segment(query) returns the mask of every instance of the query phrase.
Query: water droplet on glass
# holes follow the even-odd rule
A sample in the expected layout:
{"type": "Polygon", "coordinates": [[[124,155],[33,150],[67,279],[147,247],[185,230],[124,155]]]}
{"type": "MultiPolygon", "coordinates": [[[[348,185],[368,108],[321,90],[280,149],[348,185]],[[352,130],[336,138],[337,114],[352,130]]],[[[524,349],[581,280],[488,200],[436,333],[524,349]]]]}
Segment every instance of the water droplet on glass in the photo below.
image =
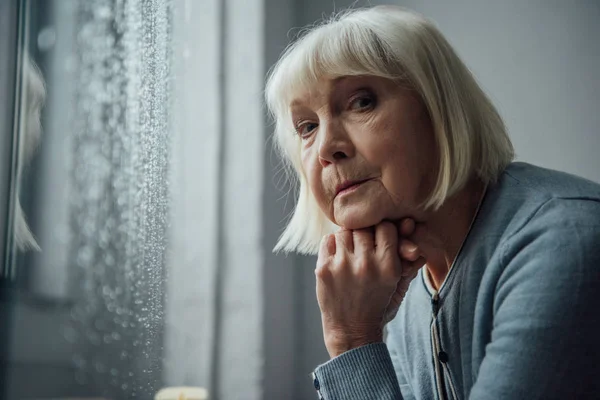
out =
{"type": "Polygon", "coordinates": [[[105,365],[99,362],[97,362],[94,364],[95,370],[99,373],[104,373],[106,372],[106,368],[105,365]]]}
{"type": "Polygon", "coordinates": [[[86,366],[86,361],[81,355],[77,354],[75,354],[72,358],[72,362],[75,367],[80,369],[86,366]]]}
{"type": "Polygon", "coordinates": [[[70,313],[75,347],[82,354],[72,361],[87,370],[89,380],[102,389],[111,386],[128,391],[123,398],[146,398],[160,379],[162,368],[160,336],[164,322],[163,314],[166,238],[169,200],[170,119],[170,35],[169,0],[145,1],[140,0],[116,1],[99,0],[92,2],[77,2],[73,11],[76,35],[73,56],[65,57],[61,68],[72,78],[76,101],[69,109],[69,163],[73,166],[68,187],[70,221],[67,232],[74,286],[74,305],[70,313]],[[140,381],[123,383],[124,371],[128,371],[129,380],[137,374],[140,381]]]}
{"type": "Polygon", "coordinates": [[[94,332],[90,332],[88,335],[88,339],[91,344],[95,346],[97,346],[101,344],[101,340],[100,335],[94,332]]]}
{"type": "Polygon", "coordinates": [[[101,319],[96,319],[94,322],[94,327],[98,330],[103,330],[107,327],[106,326],[105,322],[101,319]]]}
{"type": "Polygon", "coordinates": [[[75,372],[75,380],[78,384],[83,385],[87,383],[87,378],[85,373],[80,371],[76,371],[78,372],[75,372]]]}
{"type": "Polygon", "coordinates": [[[77,339],[78,335],[76,330],[71,327],[65,327],[63,331],[63,336],[68,343],[75,343],[77,339]]]}
{"type": "Polygon", "coordinates": [[[44,51],[50,50],[55,44],[56,40],[56,30],[52,27],[46,27],[42,28],[38,34],[37,43],[39,50],[44,51]]]}

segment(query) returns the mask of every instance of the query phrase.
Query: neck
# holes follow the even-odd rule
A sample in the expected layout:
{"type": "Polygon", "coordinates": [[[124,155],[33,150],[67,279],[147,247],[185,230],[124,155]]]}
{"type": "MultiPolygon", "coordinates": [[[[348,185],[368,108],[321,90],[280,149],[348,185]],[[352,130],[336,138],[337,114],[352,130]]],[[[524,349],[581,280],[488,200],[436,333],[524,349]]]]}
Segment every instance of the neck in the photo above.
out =
{"type": "Polygon", "coordinates": [[[419,247],[426,262],[425,266],[431,283],[436,290],[440,288],[446,277],[467,236],[485,191],[485,185],[478,180],[473,180],[460,191],[446,201],[442,207],[425,215],[418,223],[420,226],[415,241],[419,247]]]}

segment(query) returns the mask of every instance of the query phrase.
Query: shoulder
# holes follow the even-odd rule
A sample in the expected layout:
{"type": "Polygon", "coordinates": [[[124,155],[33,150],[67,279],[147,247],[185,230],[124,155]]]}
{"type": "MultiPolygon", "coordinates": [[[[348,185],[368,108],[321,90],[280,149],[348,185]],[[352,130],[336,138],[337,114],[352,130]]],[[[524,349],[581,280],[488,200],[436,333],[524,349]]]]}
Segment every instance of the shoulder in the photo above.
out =
{"type": "Polygon", "coordinates": [[[569,244],[573,247],[581,247],[590,242],[597,242],[600,231],[600,185],[589,180],[567,173],[539,167],[524,163],[513,163],[505,170],[505,178],[511,181],[512,185],[504,185],[508,193],[504,197],[518,196],[521,200],[521,208],[526,210],[505,239],[504,244],[505,253],[523,252],[533,247],[545,253],[555,252],[557,247],[569,244]],[[555,244],[548,248],[550,243],[555,244]]]}
{"type": "Polygon", "coordinates": [[[520,162],[516,162],[509,165],[504,172],[501,179],[505,179],[505,187],[511,186],[514,190],[519,191],[531,198],[540,200],[556,198],[583,198],[593,200],[600,201],[600,184],[578,176],[564,172],[536,166],[526,163],[520,162]]]}
{"type": "MultiPolygon", "coordinates": [[[[513,163],[507,169],[493,189],[487,213],[488,225],[497,232],[497,247],[500,258],[496,271],[499,287],[507,283],[514,284],[535,286],[554,279],[563,279],[580,275],[596,274],[600,265],[600,185],[594,182],[576,176],[523,163],[513,163]]],[[[564,289],[570,285],[565,282],[564,289]]]]}
{"type": "Polygon", "coordinates": [[[560,251],[590,251],[592,255],[600,254],[600,197],[588,196],[577,194],[555,194],[540,201],[532,208],[528,217],[522,220],[517,229],[503,242],[503,249],[504,257],[510,259],[518,254],[536,252],[538,258],[545,254],[552,254],[558,258],[566,257],[570,255],[560,251]]]}
{"type": "Polygon", "coordinates": [[[482,210],[483,228],[486,232],[486,236],[498,237],[497,245],[503,245],[516,235],[546,230],[550,231],[581,220],[589,225],[598,223],[600,216],[598,209],[600,205],[600,185],[586,179],[562,172],[543,168],[524,163],[512,163],[495,183],[490,185],[482,210]]]}

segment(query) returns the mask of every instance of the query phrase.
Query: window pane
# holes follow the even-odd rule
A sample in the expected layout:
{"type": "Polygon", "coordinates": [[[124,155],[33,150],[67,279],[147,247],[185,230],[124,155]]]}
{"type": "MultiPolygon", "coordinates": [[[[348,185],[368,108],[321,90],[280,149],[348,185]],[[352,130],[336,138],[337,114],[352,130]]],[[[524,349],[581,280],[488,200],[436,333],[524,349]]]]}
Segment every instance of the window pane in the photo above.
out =
{"type": "Polygon", "coordinates": [[[7,398],[104,397],[113,399],[150,398],[162,387],[162,357],[163,315],[168,208],[170,65],[171,1],[114,0],[96,1],[22,1],[26,17],[22,72],[23,77],[18,160],[12,262],[16,277],[10,281],[14,298],[11,320],[11,344],[8,356],[7,398]]]}
{"type": "Polygon", "coordinates": [[[210,388],[211,399],[245,399],[307,397],[300,387],[311,389],[312,360],[327,357],[320,335],[320,317],[314,296],[313,259],[297,263],[298,257],[271,253],[293,203],[281,200],[289,188],[280,190],[282,173],[269,139],[272,128],[265,116],[262,98],[265,74],[287,42],[295,6],[290,2],[241,0],[5,0],[15,8],[10,46],[17,59],[10,61],[18,74],[0,74],[14,93],[2,111],[13,105],[19,113],[6,119],[18,129],[1,139],[19,144],[12,157],[0,158],[1,184],[14,187],[11,208],[1,204],[11,223],[0,222],[0,228],[8,227],[10,252],[2,280],[0,311],[2,399],[153,399],[160,390],[178,385],[210,388]]]}

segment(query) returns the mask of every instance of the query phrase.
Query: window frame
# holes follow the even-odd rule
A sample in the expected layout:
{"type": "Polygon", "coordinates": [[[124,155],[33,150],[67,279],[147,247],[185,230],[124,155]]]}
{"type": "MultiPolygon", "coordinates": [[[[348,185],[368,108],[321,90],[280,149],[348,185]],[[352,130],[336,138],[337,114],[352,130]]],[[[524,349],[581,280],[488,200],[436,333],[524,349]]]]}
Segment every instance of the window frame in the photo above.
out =
{"type": "Polygon", "coordinates": [[[0,273],[0,281],[4,287],[15,279],[14,260],[12,256],[13,234],[14,203],[16,198],[16,174],[17,170],[19,138],[18,131],[20,123],[21,101],[22,67],[25,38],[26,10],[26,0],[8,0],[0,3],[0,54],[7,55],[0,60],[0,87],[2,91],[0,95],[0,256],[3,263],[0,273]]]}

